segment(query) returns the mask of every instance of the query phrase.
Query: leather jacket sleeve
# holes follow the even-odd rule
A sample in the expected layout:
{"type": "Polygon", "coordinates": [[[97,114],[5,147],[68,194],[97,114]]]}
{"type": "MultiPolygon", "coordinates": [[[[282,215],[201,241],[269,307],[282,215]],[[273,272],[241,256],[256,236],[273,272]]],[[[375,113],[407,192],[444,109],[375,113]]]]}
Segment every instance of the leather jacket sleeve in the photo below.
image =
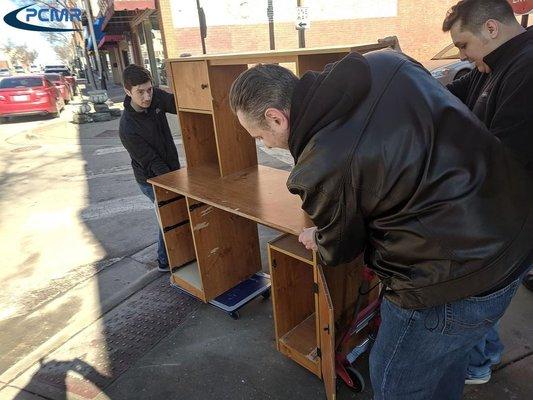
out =
{"type": "Polygon", "coordinates": [[[349,262],[356,258],[363,251],[366,240],[366,230],[364,221],[353,199],[347,199],[354,195],[341,190],[339,194],[327,193],[319,188],[310,189],[293,183],[289,188],[290,192],[299,195],[303,201],[302,208],[311,218],[317,228],[315,239],[318,247],[318,252],[322,263],[329,266],[333,266],[349,262]]]}

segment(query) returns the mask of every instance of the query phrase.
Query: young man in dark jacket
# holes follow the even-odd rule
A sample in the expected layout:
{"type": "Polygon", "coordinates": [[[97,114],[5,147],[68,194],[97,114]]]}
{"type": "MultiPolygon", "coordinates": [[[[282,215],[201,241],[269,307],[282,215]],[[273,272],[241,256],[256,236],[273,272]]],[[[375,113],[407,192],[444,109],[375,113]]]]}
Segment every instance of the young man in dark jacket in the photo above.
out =
{"type": "Polygon", "coordinates": [[[370,357],[370,370],[375,400],[461,399],[469,352],[504,313],[514,294],[531,255],[533,230],[533,181],[520,164],[464,105],[429,75],[420,65],[401,54],[391,51],[378,51],[363,56],[353,53],[321,72],[308,72],[300,80],[289,71],[277,65],[259,65],[244,72],[234,83],[230,92],[230,103],[240,122],[249,133],[269,146],[289,149],[296,162],[287,182],[288,189],[302,198],[302,206],[317,226],[303,231],[299,241],[318,251],[322,263],[332,265],[350,261],[363,251],[368,265],[381,277],[388,289],[381,309],[382,323],[370,357]]]}
{"type": "MultiPolygon", "coordinates": [[[[525,164],[527,169],[533,172],[533,115],[530,98],[533,93],[533,28],[526,29],[518,23],[507,0],[462,0],[450,9],[443,23],[443,32],[450,32],[453,42],[459,50],[461,59],[473,62],[476,67],[467,75],[449,84],[447,88],[472,110],[485,124],[491,132],[497,137],[525,164]]],[[[491,365],[497,364],[501,359],[503,348],[496,325],[472,352],[466,384],[479,384],[489,382],[491,375],[491,365]]],[[[533,271],[524,277],[524,283],[529,289],[533,288],[533,271]]]]}
{"type": "MultiPolygon", "coordinates": [[[[131,162],[135,178],[143,194],[153,202],[155,201],[152,185],[146,183],[147,179],[181,168],[178,155],[166,117],[166,112],[176,114],[174,95],[153,87],[150,72],[144,68],[137,65],[131,64],[123,72],[126,96],[124,102],[124,112],[120,120],[119,133],[120,138],[131,158],[131,162]]],[[[169,265],[163,238],[159,229],[158,246],[158,269],[162,272],[169,271],[169,265]]]]}

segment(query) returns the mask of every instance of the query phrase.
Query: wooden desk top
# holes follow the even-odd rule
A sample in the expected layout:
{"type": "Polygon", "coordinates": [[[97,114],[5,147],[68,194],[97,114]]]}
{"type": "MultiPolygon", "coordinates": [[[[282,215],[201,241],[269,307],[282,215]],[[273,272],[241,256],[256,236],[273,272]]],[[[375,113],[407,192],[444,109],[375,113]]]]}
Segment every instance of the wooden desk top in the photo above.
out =
{"type": "Polygon", "coordinates": [[[151,184],[171,191],[255,221],[283,232],[298,235],[304,227],[312,227],[313,223],[301,208],[301,199],[297,196],[291,194],[286,187],[288,172],[258,165],[225,177],[220,177],[216,166],[205,166],[190,168],[184,168],[147,180],[151,184]]]}
{"type": "Polygon", "coordinates": [[[384,41],[379,43],[340,46],[319,48],[311,48],[287,50],[278,50],[262,52],[240,53],[216,54],[210,54],[186,57],[167,59],[166,62],[208,61],[210,65],[254,64],[256,63],[295,62],[298,56],[302,56],[335,53],[347,53],[356,51],[362,53],[392,46],[390,41],[384,41]]]}

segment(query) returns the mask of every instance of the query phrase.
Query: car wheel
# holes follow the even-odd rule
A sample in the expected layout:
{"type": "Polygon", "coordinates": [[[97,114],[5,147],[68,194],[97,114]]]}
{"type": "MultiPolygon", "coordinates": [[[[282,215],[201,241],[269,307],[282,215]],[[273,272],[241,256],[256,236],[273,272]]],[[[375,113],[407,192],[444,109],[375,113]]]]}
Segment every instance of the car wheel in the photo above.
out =
{"type": "Polygon", "coordinates": [[[52,117],[55,118],[59,118],[60,116],[61,109],[56,103],[56,110],[58,110],[54,113],[52,113],[52,117]]]}
{"type": "Polygon", "coordinates": [[[469,73],[471,71],[468,69],[465,69],[458,71],[454,78],[454,80],[458,79],[469,73]]]}

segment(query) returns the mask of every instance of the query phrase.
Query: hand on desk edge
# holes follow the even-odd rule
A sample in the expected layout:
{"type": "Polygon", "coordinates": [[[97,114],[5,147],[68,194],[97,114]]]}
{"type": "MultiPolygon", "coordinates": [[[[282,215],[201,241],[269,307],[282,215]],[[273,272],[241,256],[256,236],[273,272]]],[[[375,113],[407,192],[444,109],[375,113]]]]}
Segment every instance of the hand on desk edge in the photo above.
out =
{"type": "Polygon", "coordinates": [[[300,234],[298,239],[300,243],[301,243],[307,248],[305,249],[317,251],[318,249],[315,238],[315,233],[317,229],[316,227],[312,227],[310,228],[304,228],[300,234]]]}

